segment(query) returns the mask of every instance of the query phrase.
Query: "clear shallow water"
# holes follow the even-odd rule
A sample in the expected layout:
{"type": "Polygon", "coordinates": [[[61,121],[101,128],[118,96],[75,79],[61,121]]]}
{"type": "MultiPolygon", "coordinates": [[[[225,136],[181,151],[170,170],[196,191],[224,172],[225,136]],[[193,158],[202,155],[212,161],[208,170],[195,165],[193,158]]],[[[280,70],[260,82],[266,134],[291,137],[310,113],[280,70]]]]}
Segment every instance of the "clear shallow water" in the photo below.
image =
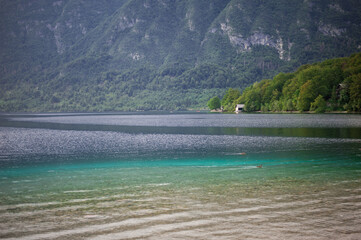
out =
{"type": "Polygon", "coordinates": [[[131,114],[109,115],[58,115],[2,115],[0,122],[0,238],[9,239],[133,239],[292,239],[360,239],[361,233],[361,115],[272,115],[250,114],[230,115],[208,114],[131,114]]]}

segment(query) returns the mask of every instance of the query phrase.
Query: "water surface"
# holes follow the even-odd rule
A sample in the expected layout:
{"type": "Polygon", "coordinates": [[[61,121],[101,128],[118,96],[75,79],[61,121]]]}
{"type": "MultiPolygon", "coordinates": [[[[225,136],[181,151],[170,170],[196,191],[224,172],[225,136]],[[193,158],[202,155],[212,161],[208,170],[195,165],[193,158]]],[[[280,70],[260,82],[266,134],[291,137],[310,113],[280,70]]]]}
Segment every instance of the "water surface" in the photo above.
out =
{"type": "Polygon", "coordinates": [[[67,114],[1,115],[0,123],[0,238],[11,239],[218,239],[359,239],[361,235],[361,115],[243,114],[236,115],[208,114],[137,114],[67,114]]]}

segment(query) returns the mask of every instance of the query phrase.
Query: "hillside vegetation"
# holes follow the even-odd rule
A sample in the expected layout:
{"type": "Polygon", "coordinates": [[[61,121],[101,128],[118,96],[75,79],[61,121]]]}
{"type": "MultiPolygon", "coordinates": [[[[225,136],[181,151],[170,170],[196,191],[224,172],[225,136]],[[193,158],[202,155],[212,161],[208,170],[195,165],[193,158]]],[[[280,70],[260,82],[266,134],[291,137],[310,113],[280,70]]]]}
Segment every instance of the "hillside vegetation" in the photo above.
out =
{"type": "Polygon", "coordinates": [[[320,63],[303,65],[295,73],[281,73],[275,76],[272,80],[268,79],[257,82],[245,89],[241,95],[237,90],[230,88],[222,101],[227,111],[233,111],[236,104],[241,103],[245,104],[245,111],[261,111],[265,112],[269,111],[273,111],[277,112],[282,111],[313,111],[317,112],[334,111],[348,111],[361,112],[361,53],[359,53],[347,58],[341,58],[329,60],[320,63]]]}
{"type": "Polygon", "coordinates": [[[301,65],[338,57],[344,57],[361,50],[361,4],[356,0],[277,0],[273,1],[253,0],[110,0],[0,0],[0,111],[108,111],[131,110],[171,110],[197,108],[206,108],[209,98],[216,95],[220,97],[229,88],[243,89],[256,81],[273,77],[280,72],[293,72],[301,65]]]}

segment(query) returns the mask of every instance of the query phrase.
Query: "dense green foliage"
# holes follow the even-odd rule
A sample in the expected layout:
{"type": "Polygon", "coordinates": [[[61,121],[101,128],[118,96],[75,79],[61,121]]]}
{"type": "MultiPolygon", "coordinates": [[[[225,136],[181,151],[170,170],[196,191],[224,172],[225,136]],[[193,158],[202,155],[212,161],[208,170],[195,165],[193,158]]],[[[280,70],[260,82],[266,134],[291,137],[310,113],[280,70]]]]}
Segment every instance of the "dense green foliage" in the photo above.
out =
{"type": "MultiPolygon", "coordinates": [[[[243,89],[256,81],[273,77],[279,72],[292,72],[301,65],[336,57],[343,57],[358,51],[361,45],[361,4],[353,0],[315,0],[311,1],[287,0],[268,1],[224,0],[187,0],[183,1],[167,0],[11,0],[0,0],[0,111],[105,111],[128,110],[168,110],[198,108],[206,108],[208,100],[215,95],[221,97],[225,90],[231,88],[243,89]]],[[[314,99],[321,94],[326,101],[330,96],[324,96],[321,88],[312,93],[307,90],[314,87],[312,81],[303,87],[298,104],[288,102],[289,109],[309,109],[314,99]]],[[[350,79],[349,89],[335,89],[342,97],[342,104],[348,103],[358,107],[357,77],[350,79]]],[[[253,110],[267,106],[260,103],[266,99],[256,99],[258,95],[252,93],[248,108],[253,110]]],[[[280,108],[280,103],[266,108],[280,108]]],[[[277,92],[266,96],[277,98],[277,92]]],[[[289,78],[287,73],[279,78],[289,78]]]]}
{"type": "Polygon", "coordinates": [[[245,111],[314,111],[318,113],[329,111],[352,111],[361,112],[361,53],[357,53],[348,58],[341,58],[329,60],[323,62],[310,65],[303,65],[295,73],[280,73],[271,80],[264,80],[255,83],[245,89],[240,97],[233,102],[233,107],[238,103],[245,103],[245,111]]]}
{"type": "Polygon", "coordinates": [[[240,92],[239,90],[230,88],[226,93],[223,98],[221,103],[223,107],[224,111],[234,111],[235,106],[234,103],[240,96],[240,92]]]}
{"type": "Polygon", "coordinates": [[[327,107],[327,103],[326,102],[322,96],[323,95],[319,95],[311,105],[310,109],[311,111],[315,111],[317,113],[321,113],[325,112],[327,107]]]}
{"type": "Polygon", "coordinates": [[[220,98],[216,96],[216,97],[211,98],[208,102],[207,104],[209,108],[209,109],[213,110],[222,108],[221,107],[221,102],[220,98]]]}

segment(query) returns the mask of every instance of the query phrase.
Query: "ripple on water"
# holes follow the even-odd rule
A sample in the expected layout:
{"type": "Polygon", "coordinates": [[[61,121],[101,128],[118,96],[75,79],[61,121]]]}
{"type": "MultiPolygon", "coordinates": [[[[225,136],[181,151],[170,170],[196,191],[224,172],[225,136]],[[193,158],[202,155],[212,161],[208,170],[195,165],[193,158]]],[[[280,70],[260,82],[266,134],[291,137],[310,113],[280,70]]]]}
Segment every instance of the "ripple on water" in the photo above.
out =
{"type": "Polygon", "coordinates": [[[180,114],[144,115],[140,114],[132,115],[95,115],[90,116],[68,115],[62,116],[46,116],[20,117],[12,118],[12,120],[19,121],[46,122],[52,123],[75,124],[104,125],[133,126],[151,126],[155,127],[159,126],[174,127],[241,127],[270,128],[285,127],[290,128],[294,127],[298,128],[305,127],[318,127],[323,128],[328,127],[332,128],[337,127],[345,128],[344,127],[361,128],[361,115],[351,115],[329,114],[325,115],[303,114],[242,114],[236,115],[214,114],[180,114]]]}
{"type": "MultiPolygon", "coordinates": [[[[187,134],[141,133],[134,134],[115,131],[87,131],[83,129],[63,130],[35,128],[0,128],[0,239],[101,239],[314,239],[361,239],[361,205],[360,139],[303,137],[216,135],[187,134]]],[[[315,124],[322,127],[335,127],[343,125],[350,127],[360,127],[359,116],[343,117],[304,115],[293,116],[261,115],[170,115],[166,117],[138,115],[140,116],[47,117],[26,120],[47,122],[127,125],[168,126],[237,126],[276,127],[280,124],[289,126],[315,124]]]]}

